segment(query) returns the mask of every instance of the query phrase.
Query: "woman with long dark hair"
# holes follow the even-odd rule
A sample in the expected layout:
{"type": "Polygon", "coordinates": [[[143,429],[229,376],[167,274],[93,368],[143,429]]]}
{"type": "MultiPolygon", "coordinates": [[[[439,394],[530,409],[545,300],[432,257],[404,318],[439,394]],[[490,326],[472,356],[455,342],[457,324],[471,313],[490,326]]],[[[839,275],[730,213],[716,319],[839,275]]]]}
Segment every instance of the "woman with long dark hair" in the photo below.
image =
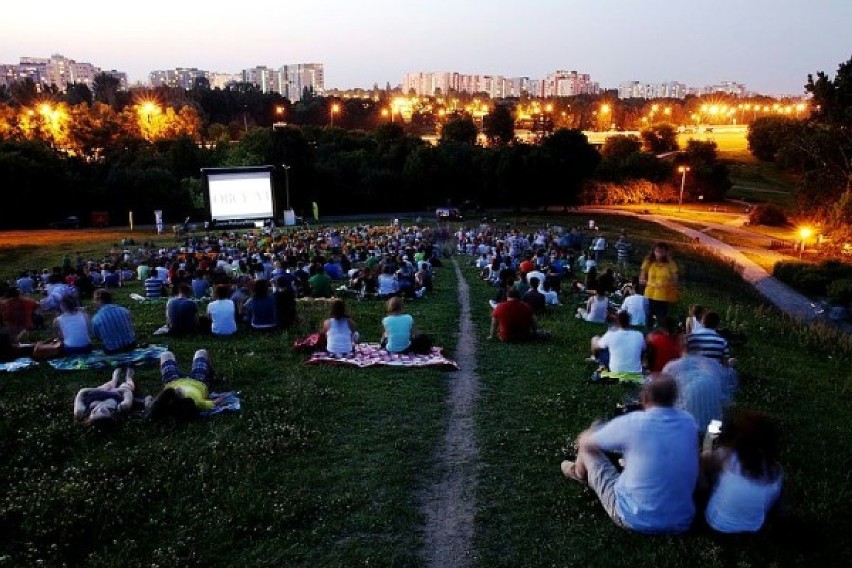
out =
{"type": "Polygon", "coordinates": [[[721,447],[714,451],[702,454],[702,468],[711,480],[712,490],[704,517],[712,529],[725,533],[757,532],[762,527],[781,494],[784,478],[783,471],[778,461],[778,430],[766,414],[753,411],[740,411],[723,427],[721,447]]]}

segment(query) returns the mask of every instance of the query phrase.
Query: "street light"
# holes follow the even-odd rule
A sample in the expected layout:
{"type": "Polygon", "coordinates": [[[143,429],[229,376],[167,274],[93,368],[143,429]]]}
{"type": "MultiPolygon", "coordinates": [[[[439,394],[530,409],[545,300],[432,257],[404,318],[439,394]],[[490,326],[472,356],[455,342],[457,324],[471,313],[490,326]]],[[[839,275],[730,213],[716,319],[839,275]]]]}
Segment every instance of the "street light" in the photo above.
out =
{"type": "Polygon", "coordinates": [[[331,105],[330,110],[330,127],[333,127],[334,115],[339,112],[340,108],[339,104],[335,103],[331,105]]]}
{"type": "Polygon", "coordinates": [[[799,235],[801,239],[800,252],[800,259],[802,258],[805,247],[806,241],[813,233],[812,229],[808,227],[803,227],[799,229],[799,235]]]}
{"type": "Polygon", "coordinates": [[[286,210],[291,210],[290,204],[289,181],[289,171],[290,167],[286,164],[281,164],[285,172],[285,188],[286,210]]]}
{"type": "Polygon", "coordinates": [[[680,192],[678,210],[679,212],[681,209],[685,185],[685,177],[687,172],[691,170],[689,166],[679,166],[678,170],[682,175],[681,187],[680,192]]]}

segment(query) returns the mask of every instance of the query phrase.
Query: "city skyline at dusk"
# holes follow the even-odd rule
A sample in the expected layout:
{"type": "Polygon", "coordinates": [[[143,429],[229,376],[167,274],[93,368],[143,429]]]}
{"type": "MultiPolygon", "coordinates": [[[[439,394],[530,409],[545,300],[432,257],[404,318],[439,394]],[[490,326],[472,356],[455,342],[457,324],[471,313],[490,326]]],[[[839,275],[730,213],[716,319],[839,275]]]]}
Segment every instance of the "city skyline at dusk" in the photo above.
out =
{"type": "Polygon", "coordinates": [[[149,71],[179,67],[196,67],[212,71],[233,72],[263,64],[275,67],[294,61],[324,63],[327,89],[397,85],[408,71],[435,71],[539,77],[558,69],[577,69],[590,74],[602,87],[616,88],[620,82],[634,80],[651,83],[674,80],[697,86],[730,80],[746,83],[749,90],[769,94],[802,94],[807,74],[823,71],[833,75],[838,63],[850,57],[846,31],[852,22],[852,3],[829,0],[810,5],[797,1],[736,3],[730,0],[693,2],[686,5],[664,0],[653,0],[637,5],[608,1],[593,4],[542,0],[521,6],[505,0],[489,2],[435,0],[424,5],[372,0],[354,4],[332,1],[303,5],[260,2],[243,11],[207,6],[200,13],[197,6],[151,0],[132,15],[117,14],[114,5],[97,0],[86,10],[73,10],[49,0],[41,11],[29,10],[20,5],[10,7],[12,27],[0,43],[0,63],[15,63],[23,56],[46,56],[57,53],[104,68],[127,71],[131,83],[147,81],[149,71]],[[45,19],[45,12],[58,17],[45,19]]]}

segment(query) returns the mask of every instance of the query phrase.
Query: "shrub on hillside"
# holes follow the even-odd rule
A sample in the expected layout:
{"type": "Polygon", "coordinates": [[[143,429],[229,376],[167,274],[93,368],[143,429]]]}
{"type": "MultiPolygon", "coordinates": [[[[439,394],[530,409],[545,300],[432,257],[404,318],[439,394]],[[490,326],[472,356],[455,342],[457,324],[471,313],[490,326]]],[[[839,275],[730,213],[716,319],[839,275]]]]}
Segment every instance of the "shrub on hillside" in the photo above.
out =
{"type": "MultiPolygon", "coordinates": [[[[773,275],[783,282],[791,286],[805,295],[812,298],[831,296],[830,288],[832,284],[844,281],[852,281],[852,265],[842,263],[834,261],[827,261],[816,265],[798,262],[781,262],[776,264],[773,270],[773,275]]],[[[835,293],[842,298],[843,289],[838,283],[835,293]]]]}
{"type": "Polygon", "coordinates": [[[678,194],[674,187],[668,184],[659,184],[644,180],[632,180],[621,184],[593,182],[586,184],[582,194],[582,202],[586,204],[605,205],[634,204],[648,202],[677,202],[678,194]]]}
{"type": "Polygon", "coordinates": [[[761,225],[777,227],[787,225],[789,222],[785,213],[778,206],[770,204],[762,204],[753,208],[749,215],[749,223],[753,225],[761,225]]]}
{"type": "Polygon", "coordinates": [[[827,290],[827,294],[830,301],[835,304],[842,306],[849,306],[852,302],[852,278],[847,278],[845,279],[836,280],[828,284],[827,290]]]}

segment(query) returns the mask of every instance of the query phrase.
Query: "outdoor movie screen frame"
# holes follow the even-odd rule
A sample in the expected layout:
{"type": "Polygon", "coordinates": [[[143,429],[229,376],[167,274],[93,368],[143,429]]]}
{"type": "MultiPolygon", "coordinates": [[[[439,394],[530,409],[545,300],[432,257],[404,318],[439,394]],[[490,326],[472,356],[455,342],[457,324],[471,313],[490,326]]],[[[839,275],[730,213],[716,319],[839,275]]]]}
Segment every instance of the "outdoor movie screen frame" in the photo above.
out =
{"type": "Polygon", "coordinates": [[[212,221],[224,221],[273,219],[275,215],[275,199],[272,176],[273,166],[260,166],[256,167],[230,168],[202,168],[205,180],[205,197],[212,221]]]}

